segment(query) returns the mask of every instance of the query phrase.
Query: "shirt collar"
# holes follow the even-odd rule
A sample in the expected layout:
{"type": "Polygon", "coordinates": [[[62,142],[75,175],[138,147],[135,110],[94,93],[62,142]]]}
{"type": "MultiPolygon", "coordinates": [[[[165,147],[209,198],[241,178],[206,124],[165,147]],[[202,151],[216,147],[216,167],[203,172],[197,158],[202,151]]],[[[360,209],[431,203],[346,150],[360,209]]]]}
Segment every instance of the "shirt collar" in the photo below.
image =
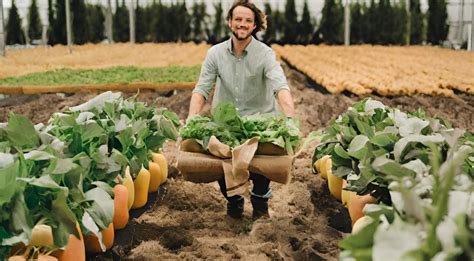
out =
{"type": "MultiPolygon", "coordinates": [[[[251,41],[248,46],[244,49],[244,55],[248,54],[249,50],[251,52],[254,50],[257,43],[257,40],[251,35],[252,40],[251,41]]],[[[227,43],[226,45],[229,52],[229,53],[234,54],[232,50],[232,35],[228,41],[227,39],[227,43]]]]}

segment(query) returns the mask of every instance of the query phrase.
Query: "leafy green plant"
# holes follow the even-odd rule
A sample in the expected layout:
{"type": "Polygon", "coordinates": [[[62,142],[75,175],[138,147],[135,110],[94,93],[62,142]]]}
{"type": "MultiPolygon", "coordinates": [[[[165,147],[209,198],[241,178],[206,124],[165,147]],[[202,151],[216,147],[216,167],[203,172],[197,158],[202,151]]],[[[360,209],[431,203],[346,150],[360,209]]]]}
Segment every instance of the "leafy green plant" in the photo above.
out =
{"type": "MultiPolygon", "coordinates": [[[[431,150],[428,145],[435,143],[441,150],[441,154],[445,156],[448,148],[447,141],[443,134],[452,130],[450,124],[440,119],[430,118],[421,110],[411,113],[405,113],[395,109],[387,108],[380,102],[370,99],[365,99],[355,104],[339,117],[325,130],[320,144],[316,147],[313,157],[313,163],[325,155],[331,155],[332,161],[332,167],[334,175],[345,178],[349,184],[345,189],[362,194],[371,193],[387,204],[390,204],[390,196],[387,189],[388,183],[387,175],[395,173],[402,175],[415,175],[411,165],[405,166],[403,165],[418,159],[425,164],[429,164],[429,157],[431,150]]],[[[468,158],[464,163],[464,167],[472,174],[472,159],[468,158]]],[[[459,142],[466,142],[473,137],[470,133],[464,132],[459,142]]]]}
{"type": "Polygon", "coordinates": [[[141,82],[156,83],[195,82],[199,75],[200,66],[186,67],[171,66],[165,67],[151,68],[126,67],[122,66],[103,69],[72,69],[66,68],[54,70],[46,72],[33,73],[28,75],[23,76],[0,79],[0,86],[42,85],[59,85],[82,84],[106,84],[129,83],[141,82]]]}
{"type": "Polygon", "coordinates": [[[211,118],[197,115],[189,119],[186,125],[180,130],[180,134],[183,139],[194,138],[206,149],[211,136],[215,136],[219,141],[232,147],[235,147],[254,137],[258,137],[260,143],[271,143],[285,149],[291,154],[296,147],[298,147],[301,141],[298,124],[292,119],[288,119],[282,115],[277,116],[271,115],[257,115],[244,118],[240,117],[234,105],[230,103],[221,103],[213,109],[211,118]]]}
{"type": "Polygon", "coordinates": [[[167,139],[177,139],[179,120],[176,114],[165,109],[160,109],[135,101],[136,96],[124,100],[119,93],[106,92],[83,104],[70,108],[67,112],[55,114],[46,126],[42,124],[33,125],[25,116],[11,114],[7,123],[0,123],[0,260],[9,256],[11,247],[19,243],[27,245],[30,241],[33,227],[37,224],[45,224],[51,226],[54,234],[54,244],[47,247],[55,249],[66,245],[69,234],[77,234],[76,223],[80,224],[83,234],[91,232],[97,235],[102,245],[100,231],[108,227],[112,220],[114,211],[113,192],[112,187],[116,184],[118,175],[122,174],[127,164],[136,169],[147,163],[150,157],[149,150],[157,151],[167,139]]]}
{"type": "Polygon", "coordinates": [[[465,161],[474,151],[474,144],[470,142],[464,142],[462,138],[463,130],[453,130],[445,134],[449,148],[445,156],[434,142],[428,145],[431,149],[429,166],[417,159],[404,165],[410,165],[415,175],[407,173],[397,173],[387,174],[393,206],[379,205],[368,205],[363,211],[372,218],[372,222],[357,233],[349,236],[340,242],[340,247],[344,250],[341,254],[341,260],[381,260],[389,256],[396,260],[472,260],[474,256],[474,220],[473,197],[474,185],[470,176],[462,166],[465,161]]]}

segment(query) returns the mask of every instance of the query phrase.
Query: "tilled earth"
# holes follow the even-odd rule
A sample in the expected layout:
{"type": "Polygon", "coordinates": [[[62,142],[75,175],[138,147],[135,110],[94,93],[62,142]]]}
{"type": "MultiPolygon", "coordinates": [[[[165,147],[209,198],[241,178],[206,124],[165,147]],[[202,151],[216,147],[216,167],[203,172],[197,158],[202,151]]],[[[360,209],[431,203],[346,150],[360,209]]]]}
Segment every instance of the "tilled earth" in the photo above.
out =
{"type": "MultiPolygon", "coordinates": [[[[150,201],[144,209],[131,211],[133,218],[124,230],[116,232],[116,243],[112,250],[105,254],[88,257],[92,260],[119,259],[156,260],[169,259],[202,259],[285,260],[337,260],[339,251],[338,243],[351,228],[347,210],[329,194],[326,182],[317,175],[312,174],[310,168],[314,144],[307,147],[295,160],[291,182],[286,185],[272,183],[273,197],[270,201],[270,219],[251,221],[252,208],[247,196],[243,220],[234,220],[225,216],[225,201],[218,188],[217,183],[203,184],[195,184],[184,180],[175,167],[178,149],[176,143],[170,142],[165,145],[164,152],[170,163],[170,176],[168,180],[156,195],[150,195],[150,201]]],[[[314,130],[321,129],[329,125],[330,121],[346,110],[350,105],[363,98],[344,94],[338,95],[329,94],[295,70],[284,67],[291,86],[303,136],[314,130]]],[[[387,97],[371,96],[385,104],[406,111],[413,111],[421,108],[431,115],[445,118],[455,126],[474,132],[474,96],[462,94],[450,98],[425,96],[405,97],[387,97]]],[[[78,93],[70,95],[47,94],[24,96],[13,96],[0,101],[0,122],[6,121],[10,110],[25,115],[35,123],[46,122],[53,113],[84,102],[95,96],[95,93],[78,93]]],[[[166,107],[178,113],[181,119],[185,119],[191,95],[191,91],[182,91],[168,97],[152,92],[140,93],[139,99],[150,103],[157,102],[157,106],[166,107]]]]}

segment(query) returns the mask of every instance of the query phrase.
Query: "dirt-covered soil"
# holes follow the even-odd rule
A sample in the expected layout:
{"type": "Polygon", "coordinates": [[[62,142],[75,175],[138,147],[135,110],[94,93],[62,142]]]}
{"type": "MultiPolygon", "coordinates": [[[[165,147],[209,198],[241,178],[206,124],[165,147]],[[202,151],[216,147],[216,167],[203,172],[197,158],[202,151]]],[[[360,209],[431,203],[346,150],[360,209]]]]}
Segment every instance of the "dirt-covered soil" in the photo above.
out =
{"type": "MultiPolygon", "coordinates": [[[[339,252],[338,243],[350,229],[349,217],[344,207],[330,196],[325,181],[310,171],[311,158],[314,145],[309,147],[295,159],[291,182],[287,185],[272,183],[273,197],[270,201],[270,219],[251,221],[252,208],[247,196],[243,220],[234,220],[225,216],[225,200],[219,191],[217,183],[203,184],[196,184],[185,181],[175,168],[177,153],[177,145],[171,142],[166,144],[164,151],[170,163],[170,177],[157,195],[152,195],[150,203],[145,209],[131,213],[134,217],[124,231],[117,231],[116,243],[113,249],[104,255],[90,256],[90,259],[129,259],[148,260],[181,259],[191,260],[198,259],[291,260],[336,260],[339,252]]],[[[354,102],[362,98],[345,95],[333,95],[325,93],[317,86],[299,73],[289,68],[285,68],[290,83],[303,134],[326,127],[331,120],[343,112],[354,102]]],[[[426,110],[429,115],[444,117],[456,127],[474,131],[474,96],[460,94],[453,98],[421,96],[411,97],[372,97],[388,105],[410,112],[419,108],[426,110]]],[[[12,111],[24,114],[35,122],[46,122],[52,113],[60,111],[70,106],[85,102],[97,94],[81,94],[67,95],[46,94],[27,96],[14,96],[0,101],[0,122],[6,121],[8,113],[12,111]]],[[[156,101],[159,106],[164,106],[177,112],[182,119],[186,117],[191,91],[183,91],[169,97],[161,96],[157,93],[140,93],[139,99],[150,103],[156,101]]]]}

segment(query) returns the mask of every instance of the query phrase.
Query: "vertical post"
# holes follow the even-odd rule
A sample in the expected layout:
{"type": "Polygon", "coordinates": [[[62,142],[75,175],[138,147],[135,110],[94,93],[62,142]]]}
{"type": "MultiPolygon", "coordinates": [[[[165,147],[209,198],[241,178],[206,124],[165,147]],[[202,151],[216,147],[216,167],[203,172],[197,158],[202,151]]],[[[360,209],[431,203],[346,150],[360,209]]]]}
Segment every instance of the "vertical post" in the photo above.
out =
{"type": "Polygon", "coordinates": [[[72,42],[71,31],[72,31],[71,27],[71,23],[70,4],[70,0],[66,0],[66,26],[67,40],[67,44],[69,52],[70,53],[72,53],[72,46],[71,48],[72,42]]]}
{"type": "Polygon", "coordinates": [[[350,0],[346,0],[345,2],[344,13],[344,44],[345,46],[349,46],[350,44],[350,0]]]}
{"type": "Polygon", "coordinates": [[[4,28],[3,8],[3,1],[4,0],[0,1],[0,54],[1,56],[5,56],[5,42],[6,40],[4,28]]]}
{"type": "Polygon", "coordinates": [[[130,37],[130,43],[134,44],[135,42],[135,11],[134,0],[130,0],[131,2],[129,10],[129,19],[130,37]]]}
{"type": "Polygon", "coordinates": [[[463,37],[464,21],[464,0],[461,0],[460,2],[461,8],[460,6],[459,27],[458,36],[459,42],[462,46],[463,41],[463,37]]]}
{"type": "Polygon", "coordinates": [[[470,51],[474,52],[474,0],[471,4],[471,26],[469,42],[470,40],[470,51]]]}
{"type": "Polygon", "coordinates": [[[112,13],[111,0],[107,0],[107,3],[106,18],[105,22],[106,26],[106,31],[107,39],[109,44],[113,43],[113,39],[112,24],[112,13]]]}
{"type": "Polygon", "coordinates": [[[44,24],[42,26],[42,45],[45,46],[46,46],[48,41],[47,42],[48,38],[47,32],[48,30],[48,25],[44,24]]]}
{"type": "Polygon", "coordinates": [[[407,17],[406,32],[406,40],[405,38],[406,45],[410,45],[411,31],[411,25],[412,21],[411,14],[411,10],[410,0],[406,0],[406,13],[407,17]]]}

